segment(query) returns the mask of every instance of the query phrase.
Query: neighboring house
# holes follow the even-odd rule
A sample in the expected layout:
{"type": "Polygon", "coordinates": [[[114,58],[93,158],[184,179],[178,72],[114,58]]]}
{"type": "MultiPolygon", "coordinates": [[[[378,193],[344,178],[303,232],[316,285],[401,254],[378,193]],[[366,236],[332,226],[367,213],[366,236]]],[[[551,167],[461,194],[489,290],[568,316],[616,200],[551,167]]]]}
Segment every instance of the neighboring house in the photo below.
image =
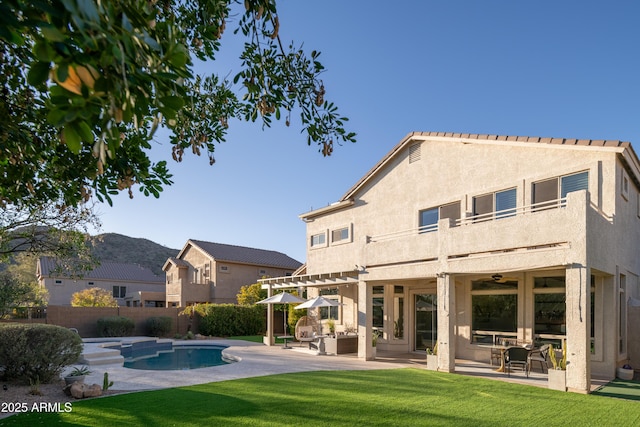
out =
{"type": "Polygon", "coordinates": [[[241,286],[257,283],[258,279],[265,277],[289,276],[302,264],[294,259],[280,252],[189,239],[176,258],[169,258],[163,266],[166,276],[166,294],[168,306],[183,307],[198,303],[236,303],[241,286]]]}
{"type": "Polygon", "coordinates": [[[164,295],[165,289],[165,278],[155,275],[150,269],[133,264],[103,262],[91,271],[83,273],[82,278],[66,277],[57,272],[55,258],[41,257],[38,261],[36,274],[39,284],[47,289],[49,294],[49,305],[70,306],[73,293],[92,287],[97,287],[110,291],[120,306],[132,306],[165,307],[164,295]]]}
{"type": "Polygon", "coordinates": [[[572,391],[589,392],[591,377],[614,378],[616,368],[638,356],[630,353],[639,332],[627,326],[628,300],[639,297],[640,253],[640,169],[638,157],[628,142],[516,137],[426,132],[408,134],[335,204],[300,215],[307,225],[306,275],[262,280],[264,287],[275,289],[306,287],[310,294],[319,292],[344,304],[330,312],[340,329],[355,324],[359,337],[358,357],[371,359],[372,331],[381,333],[377,349],[402,352],[424,351],[438,344],[438,365],[440,371],[455,372],[455,358],[490,362],[490,347],[504,336],[537,343],[566,343],[568,357],[567,386],[572,391]]]}

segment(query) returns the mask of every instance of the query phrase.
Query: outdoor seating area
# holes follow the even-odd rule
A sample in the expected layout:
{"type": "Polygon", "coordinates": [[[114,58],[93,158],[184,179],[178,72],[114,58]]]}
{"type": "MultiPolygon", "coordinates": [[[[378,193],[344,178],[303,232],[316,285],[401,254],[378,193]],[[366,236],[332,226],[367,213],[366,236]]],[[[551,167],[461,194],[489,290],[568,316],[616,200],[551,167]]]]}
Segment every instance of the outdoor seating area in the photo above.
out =
{"type": "Polygon", "coordinates": [[[310,349],[313,342],[318,340],[319,330],[318,324],[315,319],[309,316],[303,316],[297,321],[295,328],[295,338],[302,346],[302,343],[308,343],[310,349]]]}

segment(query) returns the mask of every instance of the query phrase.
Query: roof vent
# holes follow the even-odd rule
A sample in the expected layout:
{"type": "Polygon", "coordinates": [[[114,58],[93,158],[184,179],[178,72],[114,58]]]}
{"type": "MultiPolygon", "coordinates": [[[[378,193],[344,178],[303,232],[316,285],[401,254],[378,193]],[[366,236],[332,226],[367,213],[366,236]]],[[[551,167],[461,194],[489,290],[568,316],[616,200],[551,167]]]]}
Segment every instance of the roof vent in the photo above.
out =
{"type": "Polygon", "coordinates": [[[419,142],[412,144],[409,148],[409,162],[412,163],[420,160],[421,156],[421,142],[419,142]]]}

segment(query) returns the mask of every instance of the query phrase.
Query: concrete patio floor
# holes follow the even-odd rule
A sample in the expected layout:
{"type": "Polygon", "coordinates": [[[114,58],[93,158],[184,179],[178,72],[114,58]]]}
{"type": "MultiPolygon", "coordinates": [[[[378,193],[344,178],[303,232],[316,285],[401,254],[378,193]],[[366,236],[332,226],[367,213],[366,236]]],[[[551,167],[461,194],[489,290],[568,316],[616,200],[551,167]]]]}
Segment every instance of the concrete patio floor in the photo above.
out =
{"type": "MultiPolygon", "coordinates": [[[[199,384],[243,378],[298,372],[332,370],[350,370],[393,369],[407,367],[426,369],[426,362],[424,354],[414,353],[396,353],[379,351],[375,361],[363,361],[354,354],[346,355],[319,355],[305,347],[295,345],[289,349],[284,349],[280,346],[267,346],[257,343],[234,340],[217,339],[213,340],[180,341],[180,345],[199,346],[212,344],[226,346],[224,354],[238,362],[219,366],[190,370],[168,371],[150,371],[125,368],[120,363],[102,364],[89,366],[92,372],[84,381],[89,384],[102,384],[104,372],[108,372],[110,380],[114,382],[112,390],[130,391],[150,390],[199,384]]],[[[512,372],[510,377],[503,373],[495,372],[496,366],[473,361],[456,360],[455,374],[466,375],[547,388],[547,375],[534,370],[528,379],[522,371],[512,372]]],[[[86,343],[83,354],[90,355],[105,351],[99,343],[86,343]]],[[[592,380],[592,391],[607,383],[607,380],[592,380]]]]}

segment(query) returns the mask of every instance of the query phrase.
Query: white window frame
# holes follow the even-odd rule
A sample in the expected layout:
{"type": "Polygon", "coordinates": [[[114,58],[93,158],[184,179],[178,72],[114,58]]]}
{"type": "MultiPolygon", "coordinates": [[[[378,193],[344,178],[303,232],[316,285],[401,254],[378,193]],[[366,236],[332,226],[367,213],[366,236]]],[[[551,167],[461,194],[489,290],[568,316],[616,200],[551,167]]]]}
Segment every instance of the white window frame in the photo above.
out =
{"type": "Polygon", "coordinates": [[[328,230],[325,230],[322,232],[314,234],[309,237],[309,245],[311,249],[313,249],[324,248],[328,246],[328,230]],[[314,238],[320,238],[321,235],[324,241],[320,242],[314,244],[314,238]]]}

